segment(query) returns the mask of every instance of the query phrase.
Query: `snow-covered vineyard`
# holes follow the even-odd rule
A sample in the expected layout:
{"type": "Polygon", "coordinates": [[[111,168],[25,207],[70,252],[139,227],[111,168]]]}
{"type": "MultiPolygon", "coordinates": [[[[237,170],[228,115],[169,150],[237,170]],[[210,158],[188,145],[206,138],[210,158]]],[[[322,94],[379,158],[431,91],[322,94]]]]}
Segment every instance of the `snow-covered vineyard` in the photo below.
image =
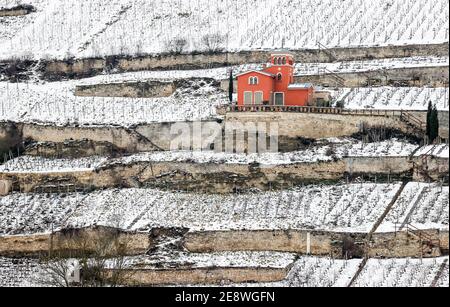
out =
{"type": "MultiPolygon", "coordinates": [[[[325,258],[303,256],[295,261],[292,254],[274,253],[221,253],[203,255],[197,254],[188,256],[181,254],[167,256],[165,260],[174,263],[195,263],[196,267],[227,266],[231,267],[245,265],[255,267],[280,266],[293,265],[284,281],[273,283],[241,284],[237,286],[252,287],[256,286],[269,287],[277,286],[304,287],[348,287],[357,272],[362,260],[355,259],[351,260],[340,260],[325,258]]],[[[447,256],[433,259],[370,259],[355,280],[350,286],[354,287],[448,287],[448,272],[449,268],[447,256]]],[[[45,280],[45,266],[37,260],[22,258],[23,259],[0,258],[0,287],[39,286],[40,281],[45,280]]],[[[151,264],[165,259],[152,259],[140,260],[151,264]]]]}
{"type": "Polygon", "coordinates": [[[387,231],[404,230],[407,226],[407,224],[420,225],[419,227],[425,229],[448,229],[449,217],[449,186],[430,185],[422,183],[412,182],[407,184],[405,188],[394,206],[378,229],[378,231],[387,231]]]}
{"type": "Polygon", "coordinates": [[[344,158],[353,157],[409,157],[419,146],[403,140],[392,139],[380,142],[366,143],[351,139],[337,139],[338,143],[332,143],[324,145],[319,145],[303,150],[284,153],[272,152],[256,154],[228,153],[209,151],[172,151],[148,152],[117,158],[108,158],[97,156],[78,159],[54,159],[31,156],[22,156],[8,161],[0,166],[0,173],[39,173],[92,171],[112,165],[127,165],[144,162],[176,162],[199,163],[228,164],[242,164],[247,165],[257,163],[263,165],[287,165],[299,163],[306,163],[329,162],[344,158]]]}
{"type": "Polygon", "coordinates": [[[0,257],[0,287],[39,287],[39,275],[42,274],[42,266],[37,259],[30,259],[24,258],[18,259],[6,258],[0,257]]]}
{"type": "MultiPolygon", "coordinates": [[[[0,120],[6,121],[48,123],[59,125],[113,125],[130,126],[143,123],[205,120],[219,117],[216,107],[224,105],[228,102],[225,93],[215,88],[204,88],[192,93],[175,94],[170,97],[156,98],[81,97],[74,96],[74,88],[64,83],[53,83],[42,85],[23,83],[11,84],[0,81],[0,120]]],[[[439,110],[448,110],[449,88],[398,88],[382,87],[374,88],[344,89],[335,93],[336,101],[344,101],[344,108],[355,109],[369,108],[374,109],[411,110],[426,110],[429,101],[433,102],[439,110]]]]}
{"type": "Polygon", "coordinates": [[[126,265],[130,267],[138,266],[147,269],[163,268],[187,265],[192,268],[213,267],[254,267],[285,268],[292,264],[296,258],[296,254],[287,253],[265,252],[231,252],[204,254],[196,253],[174,252],[166,252],[162,251],[149,255],[126,258],[126,265]]]}
{"type": "MultiPolygon", "coordinates": [[[[370,259],[362,271],[350,286],[354,287],[448,287],[448,257],[431,259],[370,259]],[[440,272],[443,265],[445,265],[445,270],[440,272]]],[[[323,287],[345,287],[349,286],[352,279],[355,275],[362,260],[339,260],[323,258],[309,257],[301,257],[295,263],[285,281],[274,284],[266,284],[265,286],[323,287]]],[[[252,286],[250,283],[243,286],[252,286]]]]}
{"type": "MultiPolygon", "coordinates": [[[[231,51],[273,48],[317,48],[321,45],[328,46],[374,46],[396,44],[438,43],[448,41],[449,31],[448,0],[420,0],[384,0],[375,2],[368,0],[351,1],[285,0],[232,0],[214,1],[210,0],[178,1],[115,0],[75,1],[66,0],[50,1],[33,0],[25,3],[35,5],[37,11],[33,17],[16,18],[1,27],[0,54],[1,58],[22,57],[26,58],[65,57],[93,57],[120,54],[159,53],[168,51],[171,42],[178,38],[186,40],[185,51],[203,51],[208,48],[203,44],[205,35],[217,35],[222,37],[223,48],[231,51]],[[287,13],[279,7],[298,8],[287,13]]],[[[17,1],[1,0],[0,7],[11,7],[17,1]]]]}
{"type": "MultiPolygon", "coordinates": [[[[76,228],[94,226],[107,226],[130,230],[146,230],[156,227],[183,227],[193,230],[226,230],[241,229],[250,230],[273,229],[311,229],[338,232],[369,232],[400,188],[400,183],[390,184],[361,183],[329,186],[316,185],[275,192],[267,192],[225,195],[212,195],[165,191],[149,189],[116,189],[87,193],[41,194],[23,194],[17,193],[1,198],[0,203],[3,209],[0,213],[0,234],[5,235],[43,233],[65,228],[76,228]]],[[[422,229],[440,229],[448,231],[448,188],[435,184],[410,183],[403,192],[379,230],[392,232],[400,229],[401,225],[410,224],[422,229]]]]}
{"type": "Polygon", "coordinates": [[[387,260],[375,259],[370,259],[353,285],[357,287],[429,287],[430,285],[448,287],[448,274],[444,271],[439,275],[443,262],[448,273],[448,257],[446,258],[424,259],[391,259],[387,260]],[[435,277],[439,277],[435,284],[435,277]],[[445,266],[444,260],[447,264],[445,266]]]}
{"type": "Polygon", "coordinates": [[[425,146],[421,148],[417,151],[415,152],[414,156],[418,157],[424,155],[426,155],[441,158],[449,158],[449,145],[447,144],[443,144],[439,145],[433,145],[425,146]]]}
{"type": "Polygon", "coordinates": [[[384,87],[374,87],[372,88],[341,89],[337,92],[335,100],[342,104],[345,108],[352,109],[372,109],[405,110],[426,110],[430,102],[434,104],[438,110],[449,110],[449,88],[430,88],[408,87],[404,88],[384,87]]]}
{"type": "MultiPolygon", "coordinates": [[[[449,287],[448,238],[449,234],[448,137],[449,86],[448,80],[449,2],[445,0],[17,0],[0,0],[0,287],[47,286],[49,265],[68,264],[66,256],[90,259],[84,265],[94,264],[97,253],[101,259],[100,277],[94,279],[113,287],[115,272],[134,271],[118,283],[122,286],[148,286],[341,287],[449,287]],[[253,153],[251,134],[240,131],[254,126],[270,128],[270,140],[258,130],[258,147],[270,145],[270,150],[253,153]],[[55,256],[55,263],[44,263],[47,256],[55,256]],[[218,128],[206,136],[208,127],[218,128]]],[[[81,271],[84,284],[86,265],[81,271]]]]}
{"type": "Polygon", "coordinates": [[[106,97],[78,97],[74,95],[74,87],[73,82],[50,83],[43,85],[24,83],[15,84],[0,82],[0,120],[6,121],[48,123],[56,125],[81,124],[90,125],[114,125],[129,126],[142,123],[203,120],[217,117],[216,107],[228,102],[226,94],[213,87],[207,85],[189,93],[178,91],[169,97],[157,98],[128,98],[106,97]]]}

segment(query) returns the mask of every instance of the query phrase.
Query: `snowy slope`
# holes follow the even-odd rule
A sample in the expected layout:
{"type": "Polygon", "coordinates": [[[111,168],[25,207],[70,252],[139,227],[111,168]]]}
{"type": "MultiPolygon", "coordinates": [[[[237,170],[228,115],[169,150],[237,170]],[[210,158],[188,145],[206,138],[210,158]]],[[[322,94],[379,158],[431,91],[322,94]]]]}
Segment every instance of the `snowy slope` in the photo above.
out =
{"type": "Polygon", "coordinates": [[[381,215],[399,188],[400,184],[380,184],[366,183],[330,186],[312,185],[284,191],[226,195],[212,195],[163,191],[151,189],[114,189],[89,193],[51,194],[24,194],[16,193],[0,199],[0,234],[14,234],[43,233],[51,231],[52,223],[54,230],[69,227],[79,228],[97,225],[115,227],[130,230],[145,230],[155,227],[184,227],[194,230],[219,230],[242,229],[252,230],[269,229],[310,229],[334,231],[368,232],[381,215]]]}
{"type": "MultiPolygon", "coordinates": [[[[0,42],[4,42],[10,40],[19,33],[22,29],[27,27],[35,23],[36,19],[47,9],[51,1],[47,0],[25,0],[27,1],[19,0],[0,0],[0,10],[5,7],[6,9],[15,7],[21,4],[26,4],[33,5],[36,10],[36,12],[22,16],[12,17],[0,17],[0,42]]],[[[17,53],[16,57],[20,58],[21,55],[24,56],[24,54],[17,53]]],[[[1,48],[7,48],[4,44],[1,48]]]]}
{"type": "Polygon", "coordinates": [[[187,92],[183,90],[177,90],[171,97],[155,98],[127,98],[79,97],[74,95],[75,85],[74,81],[39,84],[0,82],[0,121],[47,123],[57,125],[77,124],[94,125],[113,125],[129,126],[144,123],[203,120],[216,117],[216,106],[222,105],[229,102],[225,93],[208,84],[198,89],[187,92]]]}
{"type": "Polygon", "coordinates": [[[58,197],[52,196],[48,196],[44,194],[14,194],[0,198],[1,209],[0,218],[0,235],[11,234],[44,233],[59,229],[63,226],[64,219],[73,212],[77,206],[79,201],[83,200],[83,195],[79,194],[73,194],[61,195],[58,197]]]}
{"type": "Polygon", "coordinates": [[[352,260],[338,260],[325,258],[309,257],[301,257],[294,265],[286,279],[281,285],[292,287],[347,287],[356,272],[361,261],[356,259],[352,260]]]}
{"type": "Polygon", "coordinates": [[[413,226],[420,229],[436,229],[449,230],[449,187],[436,184],[431,184],[413,182],[408,183],[401,195],[378,229],[377,232],[383,232],[399,230],[403,224],[403,229],[406,229],[406,224],[409,223],[413,226]]]}
{"type": "Polygon", "coordinates": [[[438,110],[445,111],[449,111],[449,88],[436,88],[414,87],[374,87],[372,88],[365,88],[343,89],[336,94],[335,101],[343,102],[344,107],[350,109],[372,109],[405,110],[412,110],[423,111],[427,110],[429,102],[435,104],[438,110]]]}
{"type": "MultiPolygon", "coordinates": [[[[442,258],[426,259],[391,259],[387,260],[375,259],[370,259],[354,284],[355,287],[430,287],[442,264],[449,257],[440,257],[442,258]]],[[[447,281],[447,285],[443,285],[448,287],[448,278],[447,281]]]]}
{"type": "MultiPolygon", "coordinates": [[[[286,48],[318,48],[319,43],[328,47],[367,46],[447,42],[449,34],[448,0],[357,0],[306,0],[200,0],[190,1],[156,0],[152,1],[142,0],[48,0],[45,8],[38,12],[31,23],[18,26],[13,23],[1,24],[1,27],[13,27],[20,29],[16,35],[0,37],[0,58],[20,55],[37,58],[54,57],[62,58],[71,56],[82,57],[102,56],[115,54],[158,53],[168,51],[166,46],[176,38],[187,39],[186,51],[201,51],[206,49],[202,41],[205,35],[217,34],[223,36],[222,45],[226,50],[236,50],[286,48]]],[[[0,0],[1,7],[10,0],[0,0]]],[[[7,29],[0,32],[13,32],[7,29]]]]}
{"type": "Polygon", "coordinates": [[[0,257],[0,287],[36,287],[40,285],[38,276],[42,271],[42,266],[37,259],[33,259],[25,258],[18,259],[6,258],[0,257]]]}
{"type": "MultiPolygon", "coordinates": [[[[360,259],[346,260],[339,260],[327,258],[302,256],[295,261],[288,275],[284,281],[272,283],[227,284],[225,280],[221,287],[310,287],[347,287],[350,281],[355,274],[361,261],[360,259]]],[[[370,259],[353,287],[368,287],[372,286],[397,287],[413,286],[420,287],[430,287],[442,264],[448,257],[432,259],[370,259]]],[[[284,253],[244,253],[222,253],[201,255],[197,254],[186,255],[182,254],[167,256],[167,260],[179,264],[191,264],[195,261],[203,267],[213,264],[220,266],[226,266],[245,265],[253,267],[268,267],[289,265],[293,260],[292,255],[284,253]]],[[[35,286],[41,285],[38,276],[43,276],[43,265],[36,259],[22,259],[0,258],[0,287],[35,286]]],[[[449,288],[448,268],[448,262],[436,286],[449,288]]],[[[139,261],[138,257],[133,261],[139,261]]],[[[145,261],[145,257],[140,260],[145,261]]],[[[151,262],[151,258],[146,260],[151,262]]]]}
{"type": "Polygon", "coordinates": [[[419,157],[425,155],[434,157],[438,158],[447,159],[449,158],[449,145],[447,144],[443,144],[439,145],[433,145],[425,146],[423,147],[414,154],[414,157],[419,157]]]}
{"type": "Polygon", "coordinates": [[[209,253],[205,254],[201,253],[171,252],[158,252],[147,255],[133,257],[129,257],[125,259],[127,267],[137,267],[141,269],[158,269],[182,267],[197,268],[214,268],[218,267],[245,268],[286,268],[295,261],[295,254],[278,252],[231,252],[209,253]]]}
{"type": "Polygon", "coordinates": [[[70,159],[44,159],[39,157],[29,156],[22,156],[9,161],[0,166],[0,172],[28,173],[42,173],[71,172],[94,171],[99,166],[107,161],[107,158],[94,156],[88,158],[70,159]]]}

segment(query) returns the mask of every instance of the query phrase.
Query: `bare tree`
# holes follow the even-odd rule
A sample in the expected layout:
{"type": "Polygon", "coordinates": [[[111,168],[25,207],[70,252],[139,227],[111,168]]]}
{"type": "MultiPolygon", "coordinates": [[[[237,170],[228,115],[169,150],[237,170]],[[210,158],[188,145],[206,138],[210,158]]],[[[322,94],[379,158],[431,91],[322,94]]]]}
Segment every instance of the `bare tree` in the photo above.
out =
{"type": "Polygon", "coordinates": [[[208,52],[213,53],[222,52],[224,49],[225,36],[224,35],[216,34],[209,34],[204,36],[203,36],[201,41],[203,46],[208,52]]]}
{"type": "Polygon", "coordinates": [[[113,287],[125,284],[132,274],[131,271],[126,269],[126,256],[130,254],[127,237],[117,229],[104,228],[93,231],[76,231],[63,239],[59,239],[51,248],[47,257],[41,259],[43,266],[42,273],[38,278],[38,283],[47,286],[66,287],[101,287],[106,286],[113,287]],[[72,282],[70,276],[74,268],[71,260],[77,259],[80,276],[79,282],[72,282]]]}
{"type": "Polygon", "coordinates": [[[186,48],[188,44],[187,40],[183,38],[179,37],[177,37],[171,41],[167,41],[165,44],[165,48],[169,53],[176,54],[180,54],[185,51],[186,48]]]}

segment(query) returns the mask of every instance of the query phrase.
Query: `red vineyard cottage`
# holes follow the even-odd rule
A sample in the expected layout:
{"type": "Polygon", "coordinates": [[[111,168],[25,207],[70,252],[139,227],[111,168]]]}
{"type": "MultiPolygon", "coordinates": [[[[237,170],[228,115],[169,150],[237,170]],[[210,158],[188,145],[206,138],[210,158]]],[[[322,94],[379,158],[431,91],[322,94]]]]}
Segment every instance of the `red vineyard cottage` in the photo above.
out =
{"type": "Polygon", "coordinates": [[[304,106],[311,105],[313,101],[314,89],[313,85],[308,83],[294,84],[294,60],[292,55],[287,53],[276,53],[271,55],[270,63],[261,71],[248,71],[241,74],[237,75],[238,87],[238,106],[263,105],[296,106],[304,106]]]}

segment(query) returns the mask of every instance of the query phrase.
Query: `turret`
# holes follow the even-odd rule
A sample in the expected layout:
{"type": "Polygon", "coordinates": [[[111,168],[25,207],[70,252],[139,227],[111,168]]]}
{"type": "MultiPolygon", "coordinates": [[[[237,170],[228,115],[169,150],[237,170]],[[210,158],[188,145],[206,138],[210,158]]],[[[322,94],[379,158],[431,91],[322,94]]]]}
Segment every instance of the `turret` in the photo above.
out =
{"type": "Polygon", "coordinates": [[[276,84],[275,86],[277,91],[285,90],[289,85],[294,82],[294,60],[293,55],[285,52],[277,52],[271,54],[269,64],[265,71],[270,73],[274,75],[276,80],[276,84]]]}

